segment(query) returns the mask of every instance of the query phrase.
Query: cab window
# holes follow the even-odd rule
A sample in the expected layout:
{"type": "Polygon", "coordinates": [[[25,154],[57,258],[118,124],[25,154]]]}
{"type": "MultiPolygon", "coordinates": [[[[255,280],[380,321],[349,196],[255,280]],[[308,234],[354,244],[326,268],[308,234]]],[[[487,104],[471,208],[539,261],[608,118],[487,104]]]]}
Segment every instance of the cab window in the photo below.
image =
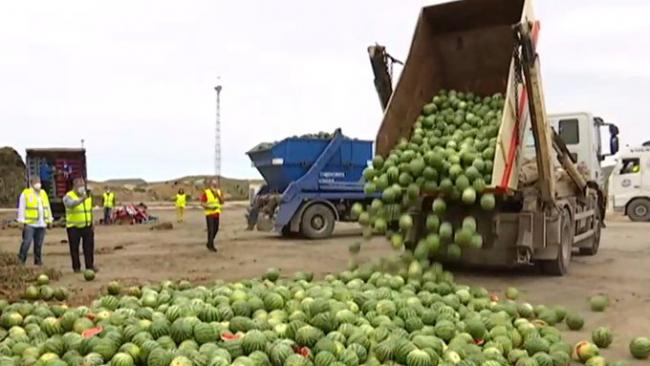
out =
{"type": "Polygon", "coordinates": [[[567,144],[579,144],[579,119],[564,119],[560,120],[558,124],[559,134],[564,142],[567,144]]]}
{"type": "Polygon", "coordinates": [[[620,172],[621,175],[630,174],[635,174],[640,172],[640,162],[639,158],[629,158],[627,159],[623,159],[622,162],[622,166],[620,172]]]}

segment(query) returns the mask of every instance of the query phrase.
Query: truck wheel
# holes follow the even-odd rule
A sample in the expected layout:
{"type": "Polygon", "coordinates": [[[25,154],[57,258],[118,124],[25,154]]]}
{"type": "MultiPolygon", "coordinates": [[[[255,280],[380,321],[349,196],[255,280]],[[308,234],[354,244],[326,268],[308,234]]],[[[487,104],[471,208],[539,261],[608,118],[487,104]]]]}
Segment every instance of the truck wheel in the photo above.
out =
{"type": "Polygon", "coordinates": [[[631,201],[627,206],[626,213],[631,220],[636,222],[645,221],[650,221],[650,200],[642,198],[638,198],[631,201]]]}
{"type": "Polygon", "coordinates": [[[596,217],[597,221],[595,225],[594,232],[592,239],[592,243],[590,247],[583,247],[579,249],[580,255],[584,255],[591,256],[596,255],[599,249],[600,240],[601,234],[601,225],[600,218],[596,217]]]}
{"type": "Polygon", "coordinates": [[[561,235],[561,245],[558,251],[557,259],[542,262],[542,269],[547,274],[557,276],[564,276],[568,271],[571,258],[573,243],[573,223],[568,209],[564,209],[561,219],[562,220],[561,235]]]}
{"type": "Polygon", "coordinates": [[[326,206],[322,204],[313,204],[306,209],[302,216],[301,225],[301,231],[304,236],[310,239],[319,239],[329,237],[333,231],[335,223],[335,217],[332,211],[326,206]]]}

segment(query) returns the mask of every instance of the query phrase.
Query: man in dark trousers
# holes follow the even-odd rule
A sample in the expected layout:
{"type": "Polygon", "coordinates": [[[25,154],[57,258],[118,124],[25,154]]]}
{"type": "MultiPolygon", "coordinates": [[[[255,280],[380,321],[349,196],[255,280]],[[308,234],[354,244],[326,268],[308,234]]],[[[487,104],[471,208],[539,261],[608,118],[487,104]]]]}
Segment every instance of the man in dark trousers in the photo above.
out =
{"type": "Polygon", "coordinates": [[[207,188],[205,189],[200,198],[201,206],[203,207],[206,218],[207,230],[207,249],[213,252],[217,252],[217,249],[215,245],[215,238],[218,233],[221,209],[224,201],[223,196],[216,179],[211,179],[207,188]]]}
{"type": "Polygon", "coordinates": [[[92,198],[86,190],[85,181],[81,178],[76,178],[73,182],[73,189],[66,194],[63,199],[66,211],[66,226],[73,271],[80,272],[81,268],[79,253],[79,248],[82,242],[85,264],[85,268],[98,272],[94,265],[94,234],[92,204],[92,198]]]}

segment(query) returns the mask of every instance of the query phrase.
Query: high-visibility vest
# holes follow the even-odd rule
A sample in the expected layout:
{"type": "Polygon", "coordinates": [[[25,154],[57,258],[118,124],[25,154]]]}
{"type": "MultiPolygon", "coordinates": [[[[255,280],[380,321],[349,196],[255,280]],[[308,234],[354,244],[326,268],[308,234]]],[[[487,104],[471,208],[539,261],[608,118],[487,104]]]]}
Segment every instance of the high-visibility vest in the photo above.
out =
{"type": "Polygon", "coordinates": [[[103,195],[103,207],[108,208],[113,208],[115,203],[115,196],[113,192],[105,192],[103,195]]]}
{"type": "MultiPolygon", "coordinates": [[[[66,207],[66,227],[73,227],[82,228],[91,226],[93,222],[92,201],[92,197],[87,197],[84,201],[76,206],[72,207],[66,207]]],[[[75,191],[71,191],[66,194],[70,199],[77,200],[80,198],[75,191]]]]}
{"type": "Polygon", "coordinates": [[[221,213],[221,204],[218,198],[221,194],[221,190],[216,190],[216,196],[211,189],[206,189],[204,193],[205,193],[206,197],[206,207],[204,210],[205,215],[208,216],[219,213],[221,213]]]}
{"type": "Polygon", "coordinates": [[[46,192],[42,189],[37,193],[34,189],[30,187],[23,190],[22,194],[23,194],[25,201],[25,216],[24,216],[26,224],[37,224],[39,217],[39,209],[38,198],[40,198],[41,203],[45,222],[48,223],[52,222],[49,199],[46,192]]]}
{"type": "Polygon", "coordinates": [[[176,197],[176,207],[180,207],[184,208],[186,205],[186,194],[177,194],[176,197]]]}

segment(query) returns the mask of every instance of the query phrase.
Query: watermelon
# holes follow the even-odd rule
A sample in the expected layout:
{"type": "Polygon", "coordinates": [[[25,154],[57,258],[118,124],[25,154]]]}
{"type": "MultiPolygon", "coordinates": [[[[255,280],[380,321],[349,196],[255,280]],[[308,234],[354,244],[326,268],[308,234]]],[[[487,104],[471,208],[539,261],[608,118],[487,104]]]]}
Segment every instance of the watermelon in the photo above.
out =
{"type": "Polygon", "coordinates": [[[406,360],[406,366],[432,366],[433,362],[431,358],[427,352],[415,349],[408,353],[406,360]]]}
{"type": "Polygon", "coordinates": [[[584,363],[591,358],[599,355],[599,350],[597,346],[589,342],[585,341],[582,341],[577,343],[574,347],[573,352],[573,357],[577,360],[584,363]]]}
{"type": "Polygon", "coordinates": [[[95,279],[95,273],[93,270],[89,269],[88,269],[83,272],[83,276],[86,281],[91,281],[95,279]]]}
{"type": "Polygon", "coordinates": [[[358,219],[360,215],[364,210],[364,209],[363,205],[359,202],[355,202],[351,207],[350,211],[351,217],[354,220],[358,220],[358,219]]]}
{"type": "Polygon", "coordinates": [[[111,366],[133,366],[134,364],[134,360],[129,354],[120,352],[120,353],[115,354],[111,360],[111,366]]]}
{"type": "Polygon", "coordinates": [[[434,214],[429,214],[426,219],[425,227],[429,233],[437,233],[440,225],[440,217],[434,214]]]}
{"type": "Polygon", "coordinates": [[[579,314],[575,313],[567,313],[565,317],[565,322],[569,329],[574,330],[581,330],[584,325],[584,320],[579,314]]]}
{"type": "Polygon", "coordinates": [[[444,214],[446,210],[446,205],[445,201],[441,198],[437,198],[433,201],[432,208],[432,209],[435,214],[439,216],[444,214]]]}
{"type": "Polygon", "coordinates": [[[447,246],[447,250],[446,255],[448,260],[452,261],[456,261],[460,260],[462,253],[461,247],[456,244],[450,244],[447,246]]]}
{"type": "Polygon", "coordinates": [[[453,227],[451,223],[447,222],[442,222],[440,225],[438,234],[441,241],[445,242],[451,240],[453,236],[453,227]]]}
{"type": "Polygon", "coordinates": [[[604,357],[600,356],[596,356],[589,358],[585,363],[586,366],[608,366],[608,363],[604,357]]]}
{"type": "Polygon", "coordinates": [[[466,187],[462,192],[462,202],[467,205],[472,205],[475,203],[476,199],[476,192],[473,187],[466,187]]]}
{"type": "Polygon", "coordinates": [[[609,328],[605,327],[598,327],[592,331],[592,340],[594,344],[600,348],[607,348],[613,341],[613,333],[609,328]]]}
{"type": "Polygon", "coordinates": [[[650,338],[644,337],[637,337],[633,338],[629,345],[629,349],[630,353],[634,358],[639,359],[648,359],[650,356],[650,338]]]}
{"type": "Polygon", "coordinates": [[[484,210],[489,211],[494,210],[496,203],[496,202],[494,194],[490,193],[485,193],[481,196],[480,201],[480,207],[484,210]]]}
{"type": "Polygon", "coordinates": [[[590,307],[592,311],[600,312],[605,310],[609,303],[609,300],[607,296],[603,295],[596,295],[594,296],[593,296],[589,299],[590,307]]]}
{"type": "Polygon", "coordinates": [[[505,295],[507,299],[512,300],[516,300],[519,296],[519,292],[517,288],[513,287],[508,287],[505,292],[505,295]]]}
{"type": "Polygon", "coordinates": [[[48,276],[44,274],[41,274],[37,276],[36,281],[37,285],[41,286],[49,284],[49,280],[50,281],[48,276]]]}
{"type": "Polygon", "coordinates": [[[400,229],[404,232],[407,232],[412,228],[413,224],[413,219],[409,214],[405,214],[400,217],[399,221],[399,225],[400,229]]]}

